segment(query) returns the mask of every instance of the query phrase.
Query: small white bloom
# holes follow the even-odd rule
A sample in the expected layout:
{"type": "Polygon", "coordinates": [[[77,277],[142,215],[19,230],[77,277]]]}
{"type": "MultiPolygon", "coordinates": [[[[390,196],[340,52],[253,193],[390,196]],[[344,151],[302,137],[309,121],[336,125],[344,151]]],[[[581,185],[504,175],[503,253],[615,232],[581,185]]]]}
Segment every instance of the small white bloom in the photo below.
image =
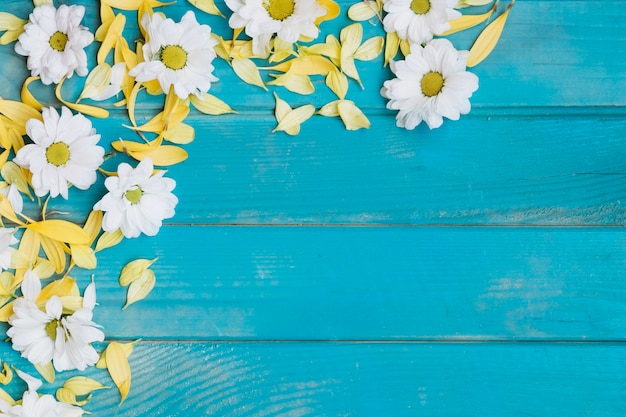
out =
{"type": "Polygon", "coordinates": [[[129,238],[137,237],[142,233],[151,236],[156,235],[162,224],[162,220],[173,217],[178,199],[171,191],[175,188],[176,182],[172,179],[163,177],[163,171],[153,174],[153,164],[150,158],[145,158],[134,170],[129,164],[121,163],[118,167],[118,177],[112,176],[106,179],[105,186],[109,192],[98,202],[94,205],[94,209],[104,211],[102,229],[108,232],[113,232],[120,229],[124,235],[129,238]]]}
{"type": "Polygon", "coordinates": [[[96,134],[90,121],[81,114],[73,115],[70,109],[63,107],[60,116],[54,108],[44,108],[42,113],[43,122],[36,119],[29,120],[26,124],[27,134],[34,143],[26,145],[17,152],[14,162],[21,166],[30,170],[32,174],[32,184],[36,195],[41,197],[50,192],[51,197],[61,196],[68,199],[68,182],[82,190],[88,189],[97,179],[96,170],[103,163],[104,149],[97,145],[101,135],[96,134]]]}
{"type": "Polygon", "coordinates": [[[64,77],[71,77],[75,70],[78,75],[83,76],[88,73],[87,64],[87,58],[84,48],[93,42],[94,37],[88,30],[80,25],[85,12],[85,7],[74,5],[70,6],[62,5],[57,9],[51,4],[45,4],[34,9],[29,18],[29,22],[24,27],[25,31],[19,37],[15,45],[16,53],[28,57],[27,66],[33,76],[40,76],[42,83],[47,84],[57,83],[64,77]]]}
{"type": "Polygon", "coordinates": [[[314,0],[226,0],[226,5],[234,12],[229,19],[229,27],[234,28],[245,28],[245,32],[253,41],[253,53],[257,55],[264,55],[268,52],[271,38],[275,34],[282,40],[289,43],[294,43],[302,36],[317,38],[320,29],[314,24],[317,18],[325,15],[327,11],[314,0]]]}
{"type": "Polygon", "coordinates": [[[53,295],[46,303],[44,312],[39,309],[36,302],[41,290],[41,282],[35,272],[29,270],[25,274],[21,287],[23,296],[16,299],[13,306],[13,314],[9,319],[10,328],[6,333],[12,340],[13,348],[18,351],[31,362],[37,364],[45,364],[51,361],[57,371],[75,369],[82,370],[96,363],[98,359],[98,355],[91,343],[104,340],[104,334],[91,319],[96,299],[94,283],[87,285],[83,299],[83,307],[70,315],[64,315],[61,301],[59,297],[53,295]]]}
{"type": "Polygon", "coordinates": [[[401,39],[406,39],[413,43],[421,44],[429,41],[433,38],[433,34],[440,34],[446,31],[450,28],[448,21],[460,17],[462,14],[453,8],[457,6],[457,0],[383,0],[383,8],[387,13],[383,20],[384,30],[387,32],[396,32],[401,39]]]}
{"type": "Polygon", "coordinates": [[[211,73],[214,69],[212,62],[216,55],[214,47],[218,43],[211,35],[211,28],[207,25],[200,25],[197,21],[193,12],[189,11],[182,18],[179,24],[169,18],[165,18],[157,12],[151,16],[145,14],[142,20],[142,25],[148,34],[148,38],[143,48],[144,62],[140,63],[128,73],[140,82],[158,80],[162,90],[167,93],[172,85],[178,97],[185,100],[191,93],[200,97],[209,90],[211,83],[219,80],[211,73]]]}
{"type": "Polygon", "coordinates": [[[423,47],[417,44],[411,45],[411,52],[404,60],[391,63],[391,68],[397,78],[385,81],[380,94],[388,99],[387,108],[399,111],[396,117],[397,127],[403,127],[410,130],[415,128],[423,119],[431,129],[439,127],[443,122],[442,116],[452,120],[458,120],[461,114],[467,114],[471,108],[469,99],[478,87],[478,78],[475,74],[465,71],[468,51],[457,51],[448,39],[434,39],[423,47]]]}
{"type": "Polygon", "coordinates": [[[21,417],[81,417],[85,412],[79,407],[61,402],[56,401],[54,397],[50,394],[40,395],[35,391],[41,386],[41,381],[23,372],[17,370],[17,374],[28,384],[28,389],[23,395],[21,404],[11,405],[0,398],[0,416],[21,417]]]}
{"type": "Polygon", "coordinates": [[[4,228],[0,228],[0,271],[9,269],[11,261],[11,256],[15,249],[10,246],[18,243],[18,240],[14,236],[16,229],[3,227],[4,228]]]}

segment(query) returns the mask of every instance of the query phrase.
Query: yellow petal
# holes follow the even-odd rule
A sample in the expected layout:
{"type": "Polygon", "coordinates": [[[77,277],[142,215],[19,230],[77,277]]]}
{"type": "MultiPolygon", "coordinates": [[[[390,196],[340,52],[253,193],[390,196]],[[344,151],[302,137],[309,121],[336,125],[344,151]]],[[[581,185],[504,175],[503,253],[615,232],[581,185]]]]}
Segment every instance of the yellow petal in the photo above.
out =
{"type": "Polygon", "coordinates": [[[45,4],[53,4],[53,0],[33,0],[34,6],[37,7],[38,7],[45,4]]]}
{"type": "Polygon", "coordinates": [[[104,2],[101,2],[100,7],[100,18],[101,24],[96,31],[94,37],[97,42],[102,42],[105,37],[107,32],[115,17],[115,14],[113,10],[109,5],[104,2]]]}
{"type": "Polygon", "coordinates": [[[63,249],[63,245],[59,242],[42,235],[40,237],[41,245],[47,258],[52,264],[56,273],[61,273],[65,269],[66,261],[66,255],[63,249]]]}
{"type": "Polygon", "coordinates": [[[449,21],[450,27],[447,31],[437,36],[445,36],[471,28],[478,25],[488,19],[492,15],[495,10],[496,3],[494,7],[487,12],[482,14],[474,15],[463,15],[456,19],[449,21]]]}
{"type": "Polygon", "coordinates": [[[352,5],[348,10],[348,16],[351,20],[356,21],[365,21],[377,16],[381,16],[381,11],[378,7],[378,5],[375,1],[365,0],[358,3],[352,5]]]}
{"type": "Polygon", "coordinates": [[[13,373],[11,369],[7,363],[3,361],[3,368],[1,373],[0,371],[0,382],[4,385],[6,385],[10,383],[12,379],[13,375],[13,373]]]}
{"type": "Polygon", "coordinates": [[[77,396],[82,396],[87,395],[97,390],[109,388],[95,380],[87,377],[81,376],[77,376],[68,379],[63,385],[63,389],[64,388],[69,390],[77,396]]]}
{"type": "Polygon", "coordinates": [[[36,301],[44,305],[52,296],[56,296],[61,298],[66,297],[77,296],[79,293],[78,287],[75,280],[68,276],[53,281],[44,287],[41,291],[36,301]]]}
{"type": "Polygon", "coordinates": [[[363,128],[370,128],[370,123],[366,116],[362,112],[352,101],[348,100],[343,100],[337,104],[339,115],[343,122],[347,130],[357,130],[363,128]]]}
{"type": "Polygon", "coordinates": [[[473,6],[481,6],[489,4],[494,0],[459,0],[457,5],[456,8],[463,8],[473,6]]]}
{"type": "Polygon", "coordinates": [[[60,402],[68,404],[75,405],[77,404],[77,401],[76,394],[74,393],[69,389],[63,387],[58,389],[57,390],[55,394],[56,398],[59,402],[60,402]]]}
{"type": "Polygon", "coordinates": [[[13,305],[14,301],[11,301],[0,308],[0,322],[8,322],[9,318],[13,315],[13,305]]]}
{"type": "Polygon", "coordinates": [[[127,286],[141,278],[142,274],[159,258],[155,258],[151,260],[143,259],[138,259],[130,262],[122,268],[119,279],[120,286],[127,286]]]}
{"type": "Polygon", "coordinates": [[[195,138],[195,129],[190,125],[182,123],[173,128],[169,128],[169,129],[165,131],[163,137],[170,142],[181,145],[188,144],[192,142],[195,138]]]}
{"type": "Polygon", "coordinates": [[[82,99],[95,97],[103,92],[109,84],[111,80],[112,69],[110,65],[105,62],[94,67],[87,77],[84,87],[78,99],[79,102],[82,99]]]}
{"type": "Polygon", "coordinates": [[[26,79],[22,87],[21,94],[21,98],[24,103],[32,107],[40,113],[43,108],[41,104],[32,94],[28,89],[28,87],[33,81],[41,79],[37,76],[34,77],[32,76],[26,79]]]}
{"type": "Polygon", "coordinates": [[[344,99],[348,89],[348,80],[346,76],[341,72],[336,70],[329,73],[326,78],[326,85],[337,95],[339,99],[344,99]]]}
{"type": "Polygon", "coordinates": [[[35,368],[39,373],[47,382],[52,383],[54,382],[55,378],[55,372],[51,361],[46,364],[33,364],[35,368]]]}
{"type": "Polygon", "coordinates": [[[53,220],[44,220],[27,225],[27,229],[34,231],[55,240],[61,242],[83,244],[89,244],[90,236],[81,228],[75,224],[64,220],[55,219],[53,220]]]}
{"type": "Polygon", "coordinates": [[[298,75],[291,72],[288,72],[277,77],[274,80],[267,83],[268,85],[272,85],[283,86],[290,91],[294,92],[299,94],[306,95],[313,93],[315,89],[308,75],[298,75]]]}
{"type": "Polygon", "coordinates": [[[19,126],[24,128],[18,132],[22,135],[26,133],[25,126],[27,121],[34,118],[35,119],[42,120],[42,114],[32,107],[26,104],[20,102],[0,99],[0,113],[2,113],[19,126]]]}
{"type": "Polygon", "coordinates": [[[100,64],[106,63],[105,62],[106,57],[114,46],[118,38],[121,37],[126,23],[126,19],[124,15],[120,13],[116,15],[114,19],[111,23],[108,29],[100,47],[97,54],[97,63],[100,64]]]}
{"type": "Polygon", "coordinates": [[[319,26],[322,21],[331,20],[339,16],[340,12],[340,7],[335,1],[331,0],[316,0],[318,4],[327,10],[326,14],[322,16],[317,18],[315,22],[315,25],[319,26]]]}
{"type": "Polygon", "coordinates": [[[323,106],[317,113],[323,116],[328,117],[335,117],[339,116],[338,105],[342,100],[337,100],[330,102],[323,106]]]}
{"type": "Polygon", "coordinates": [[[119,390],[121,397],[120,405],[127,398],[131,384],[131,370],[125,350],[116,342],[111,342],[106,349],[105,353],[107,369],[113,381],[119,390]]]}
{"type": "Polygon", "coordinates": [[[33,263],[34,264],[38,256],[40,247],[40,235],[35,231],[27,228],[24,232],[20,240],[18,251],[24,255],[30,267],[33,263]]]}
{"type": "Polygon", "coordinates": [[[350,25],[343,28],[340,33],[341,51],[341,58],[347,57],[352,58],[362,41],[363,29],[361,23],[355,23],[350,25]]]}
{"type": "Polygon", "coordinates": [[[328,57],[335,66],[338,66],[340,62],[339,63],[341,52],[341,46],[337,38],[332,35],[327,35],[325,43],[320,43],[316,44],[306,47],[300,47],[299,50],[301,55],[322,55],[328,57]]]}
{"type": "Polygon", "coordinates": [[[24,32],[24,28],[20,28],[20,29],[6,31],[1,37],[0,35],[0,45],[6,45],[13,42],[17,40],[20,35],[24,32]]]}
{"type": "Polygon", "coordinates": [[[105,232],[101,235],[96,244],[95,250],[96,252],[115,246],[123,240],[124,236],[120,229],[119,229],[114,232],[105,232]]]}
{"type": "Polygon", "coordinates": [[[92,210],[89,214],[87,219],[83,228],[88,235],[90,236],[90,240],[89,244],[93,243],[97,237],[100,232],[103,218],[103,212],[99,210],[92,210]]]}
{"type": "Polygon", "coordinates": [[[506,11],[499,16],[483,30],[470,49],[470,54],[467,61],[467,67],[474,67],[484,60],[494,49],[501,35],[508,16],[514,1],[509,4],[509,5],[506,11]]]}
{"type": "Polygon", "coordinates": [[[146,158],[151,158],[154,165],[157,166],[169,166],[177,164],[187,159],[189,153],[177,146],[163,145],[156,148],[142,151],[129,151],[128,155],[137,160],[141,161],[146,158]]]}
{"type": "Polygon", "coordinates": [[[275,117],[278,122],[281,122],[284,118],[292,109],[287,102],[279,98],[279,97],[274,91],[275,105],[275,117]]]}
{"type": "Polygon", "coordinates": [[[152,290],[156,282],[155,276],[154,272],[150,269],[146,269],[142,274],[140,278],[130,283],[129,287],[128,287],[126,303],[122,309],[123,310],[132,304],[136,302],[144,299],[152,290]]]}
{"type": "Polygon", "coordinates": [[[188,0],[190,3],[199,9],[207,13],[224,17],[224,16],[221,12],[216,6],[213,0],[188,0]]]}
{"type": "Polygon", "coordinates": [[[269,59],[269,63],[276,62],[280,62],[294,54],[293,43],[288,42],[284,41],[277,37],[273,39],[273,52],[269,59]]]}
{"type": "Polygon", "coordinates": [[[259,70],[252,60],[245,58],[238,59],[233,59],[231,63],[234,71],[238,77],[247,83],[253,85],[258,86],[262,88],[267,91],[267,88],[263,82],[260,75],[259,70]]]}
{"type": "Polygon", "coordinates": [[[138,10],[141,5],[145,0],[102,0],[102,2],[112,7],[120,9],[129,11],[138,10]]]}
{"type": "Polygon", "coordinates": [[[0,31],[12,30],[16,30],[22,28],[27,22],[27,21],[19,18],[9,13],[5,12],[0,12],[0,31]]]}
{"type": "Polygon", "coordinates": [[[400,39],[399,44],[400,49],[402,53],[405,57],[409,55],[410,53],[410,43],[408,40],[404,39],[400,39]]]}
{"type": "Polygon", "coordinates": [[[46,279],[51,277],[56,272],[56,268],[54,264],[48,260],[43,258],[38,258],[35,263],[32,269],[41,279],[46,279]]]}
{"type": "Polygon", "coordinates": [[[23,225],[24,223],[18,219],[13,209],[11,204],[8,199],[4,195],[0,194],[0,215],[13,223],[23,225]]]}
{"type": "Polygon", "coordinates": [[[210,115],[219,115],[229,113],[235,113],[228,104],[211,94],[203,93],[202,98],[192,95],[190,97],[191,102],[197,110],[203,113],[210,115]]]}
{"type": "MultiPolygon", "coordinates": [[[[132,354],[134,347],[140,340],[140,339],[132,342],[126,343],[117,343],[119,347],[124,353],[127,358],[132,354]]],[[[100,369],[104,369],[107,367],[106,354],[106,349],[101,355],[99,359],[95,365],[96,368],[100,369]]]]}
{"type": "Polygon", "coordinates": [[[299,133],[300,125],[311,117],[315,112],[315,107],[312,105],[304,105],[290,111],[286,114],[284,116],[273,131],[274,132],[279,131],[283,131],[288,134],[295,135],[299,133]]]}
{"type": "Polygon", "coordinates": [[[72,260],[77,266],[82,268],[91,270],[96,268],[97,264],[97,259],[94,251],[90,246],[83,244],[70,244],[71,252],[71,256],[72,260]]]}
{"type": "Polygon", "coordinates": [[[354,55],[355,59],[363,61],[369,61],[374,59],[380,55],[382,51],[384,43],[384,39],[380,36],[376,36],[369,39],[362,44],[357,50],[354,55]]]}
{"type": "Polygon", "coordinates": [[[97,107],[83,104],[73,103],[68,102],[63,99],[61,95],[61,90],[64,80],[63,78],[56,87],[55,92],[57,99],[67,107],[80,113],[98,118],[107,118],[109,114],[107,110],[97,107]]]}
{"type": "Polygon", "coordinates": [[[30,190],[28,185],[28,181],[24,173],[23,169],[12,161],[9,161],[4,164],[0,170],[0,174],[7,183],[15,185],[20,192],[26,194],[30,197],[31,195],[30,190]]]}
{"type": "Polygon", "coordinates": [[[335,70],[336,66],[329,60],[321,56],[315,55],[304,56],[287,61],[281,64],[270,67],[263,68],[269,70],[275,70],[283,72],[290,72],[297,75],[326,75],[331,71],[335,70]]]}

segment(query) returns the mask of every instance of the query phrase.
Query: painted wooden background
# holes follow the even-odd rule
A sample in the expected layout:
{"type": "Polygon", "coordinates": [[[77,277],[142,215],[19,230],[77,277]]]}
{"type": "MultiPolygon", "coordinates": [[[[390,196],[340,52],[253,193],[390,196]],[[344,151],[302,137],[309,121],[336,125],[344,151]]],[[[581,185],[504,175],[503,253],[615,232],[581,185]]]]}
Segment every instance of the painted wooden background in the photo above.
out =
{"type": "MultiPolygon", "coordinates": [[[[273,133],[273,95],[240,82],[223,62],[217,65],[214,94],[228,102],[239,114],[214,118],[193,113],[190,119],[198,133],[187,162],[168,170],[177,181],[178,212],[156,238],[139,238],[102,253],[96,277],[100,297],[95,320],[103,324],[110,340],[141,340],[131,358],[133,379],[130,398],[119,408],[116,389],[98,392],[87,408],[95,416],[608,416],[626,415],[626,223],[626,1],[519,0],[513,8],[500,45],[474,72],[481,78],[471,114],[431,132],[423,125],[411,132],[395,128],[394,114],[386,110],[378,90],[390,75],[379,60],[359,65],[366,89],[351,84],[348,97],[361,105],[373,125],[368,131],[346,132],[338,120],[316,117],[306,122],[297,138],[273,133]],[[157,286],[148,299],[120,312],[125,292],[116,282],[121,267],[131,259],[156,257],[157,286]]],[[[0,96],[17,99],[25,75],[24,60],[7,47],[0,47],[0,96]]],[[[104,190],[101,180],[89,193],[71,193],[69,203],[54,202],[80,220],[104,190]]],[[[106,142],[129,136],[124,113],[114,109],[110,119],[93,121],[106,142]]],[[[316,93],[308,98],[279,92],[293,106],[312,102],[318,107],[332,99],[320,79],[316,93]]],[[[31,1],[3,1],[1,9],[26,17],[31,1]]],[[[93,29],[98,24],[96,3],[83,1],[89,8],[85,23],[93,29]]],[[[228,33],[223,19],[201,16],[217,33],[228,33]]],[[[166,12],[176,20],[191,6],[180,0],[166,12]]],[[[459,48],[469,48],[476,30],[452,38],[459,48]]],[[[342,1],[343,16],[325,27],[328,32],[345,25],[348,2],[342,1]]],[[[17,354],[3,343],[2,356],[18,363],[17,354]]],[[[146,120],[154,113],[156,104],[150,102],[141,109],[146,120]]],[[[381,26],[364,23],[367,35],[381,34],[381,26]]],[[[77,92],[82,80],[71,80],[66,95],[77,92]]],[[[43,100],[54,105],[50,91],[40,91],[43,100]]],[[[86,285],[86,273],[77,277],[86,285]]],[[[107,382],[101,372],[92,375],[107,382]]]]}

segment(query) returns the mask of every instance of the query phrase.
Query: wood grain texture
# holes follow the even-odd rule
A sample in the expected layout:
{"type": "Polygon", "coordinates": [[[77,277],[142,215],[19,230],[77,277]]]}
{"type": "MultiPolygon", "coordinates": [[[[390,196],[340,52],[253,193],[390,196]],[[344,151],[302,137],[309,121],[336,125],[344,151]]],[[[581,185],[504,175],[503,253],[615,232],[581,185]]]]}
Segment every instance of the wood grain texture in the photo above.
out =
{"type": "MultiPolygon", "coordinates": [[[[378,227],[165,227],[157,239],[139,239],[101,253],[96,278],[100,305],[95,315],[110,337],[185,340],[623,340],[625,335],[623,276],[626,272],[626,232],[622,229],[378,227]],[[121,313],[125,291],[116,281],[123,264],[137,257],[160,258],[153,266],[158,282],[150,297],[121,313]]],[[[84,274],[78,276],[84,283],[90,278],[84,274]]]]}
{"type": "MultiPolygon", "coordinates": [[[[504,344],[314,343],[142,343],[136,347],[130,360],[133,370],[131,396],[118,408],[119,396],[114,388],[96,392],[93,399],[85,408],[97,416],[219,416],[248,417],[309,416],[313,417],[360,416],[436,416],[464,417],[470,415],[497,416],[534,416],[621,417],[626,406],[623,383],[626,370],[626,353],[620,344],[504,344]]],[[[107,385],[111,382],[102,371],[88,373],[107,385]]],[[[13,357],[10,352],[3,352],[3,357],[13,357]]],[[[33,371],[29,364],[22,369],[33,371]]]]}

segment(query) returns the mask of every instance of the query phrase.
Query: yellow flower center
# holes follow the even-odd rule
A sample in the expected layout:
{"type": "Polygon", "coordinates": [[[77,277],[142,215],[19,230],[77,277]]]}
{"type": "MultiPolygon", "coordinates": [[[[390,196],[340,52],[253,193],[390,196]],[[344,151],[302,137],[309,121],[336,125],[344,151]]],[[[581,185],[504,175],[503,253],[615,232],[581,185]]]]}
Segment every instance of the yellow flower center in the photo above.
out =
{"type": "Polygon", "coordinates": [[[160,61],[168,68],[174,70],[179,70],[183,68],[187,65],[187,58],[188,54],[183,48],[177,45],[170,45],[165,47],[161,50],[160,61]]]}
{"type": "Polygon", "coordinates": [[[412,0],[410,6],[411,10],[416,14],[421,15],[425,14],[430,10],[431,6],[431,4],[429,0],[412,0]]]}
{"type": "Polygon", "coordinates": [[[50,37],[49,42],[51,48],[57,51],[62,52],[64,51],[68,40],[68,36],[64,33],[57,31],[50,37]]]}
{"type": "Polygon", "coordinates": [[[56,330],[59,325],[59,320],[54,319],[47,324],[45,328],[47,334],[52,340],[56,340],[56,330]]]}
{"type": "Polygon", "coordinates": [[[294,13],[295,4],[294,0],[263,0],[263,7],[265,8],[272,19],[280,21],[284,20],[290,16],[294,13]]]}
{"type": "Polygon", "coordinates": [[[65,164],[69,161],[70,157],[70,151],[68,145],[62,142],[57,142],[47,147],[46,152],[46,158],[48,162],[58,167],[65,164]]]}
{"type": "Polygon", "coordinates": [[[424,95],[428,97],[432,97],[438,95],[441,91],[444,85],[444,78],[440,73],[436,72],[429,72],[422,77],[421,82],[421,88],[424,95]]]}
{"type": "Polygon", "coordinates": [[[143,194],[143,190],[139,187],[135,187],[135,188],[128,190],[125,194],[125,198],[132,204],[137,204],[140,200],[143,194]]]}

